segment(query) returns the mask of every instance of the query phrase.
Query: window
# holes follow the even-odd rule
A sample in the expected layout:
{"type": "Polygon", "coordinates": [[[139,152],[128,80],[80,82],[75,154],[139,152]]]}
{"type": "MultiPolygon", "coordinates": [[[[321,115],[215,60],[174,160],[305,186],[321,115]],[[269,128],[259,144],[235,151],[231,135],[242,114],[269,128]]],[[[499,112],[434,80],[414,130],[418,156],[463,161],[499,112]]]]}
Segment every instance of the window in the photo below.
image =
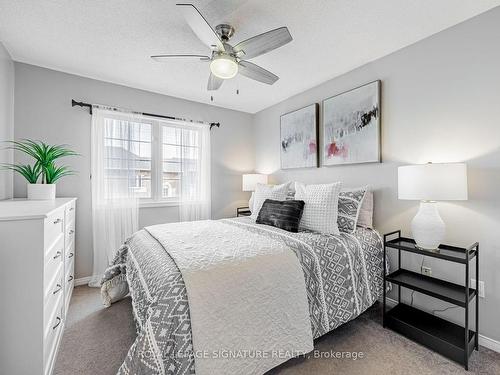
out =
{"type": "MultiPolygon", "coordinates": [[[[108,181],[115,179],[128,179],[128,183],[129,189],[133,191],[136,196],[140,198],[151,198],[152,164],[152,123],[133,122],[117,118],[104,118],[104,124],[105,128],[104,137],[106,154],[105,168],[108,181]]],[[[106,186],[113,186],[113,184],[109,184],[106,186]]]]}
{"type": "Polygon", "coordinates": [[[108,181],[107,186],[113,186],[112,180],[127,180],[128,191],[133,191],[134,195],[141,199],[141,205],[153,205],[178,204],[184,188],[184,194],[195,197],[199,184],[195,182],[201,178],[201,163],[202,153],[200,141],[200,128],[178,121],[166,121],[149,118],[129,118],[125,115],[107,115],[104,120],[105,132],[105,174],[108,181]]]}

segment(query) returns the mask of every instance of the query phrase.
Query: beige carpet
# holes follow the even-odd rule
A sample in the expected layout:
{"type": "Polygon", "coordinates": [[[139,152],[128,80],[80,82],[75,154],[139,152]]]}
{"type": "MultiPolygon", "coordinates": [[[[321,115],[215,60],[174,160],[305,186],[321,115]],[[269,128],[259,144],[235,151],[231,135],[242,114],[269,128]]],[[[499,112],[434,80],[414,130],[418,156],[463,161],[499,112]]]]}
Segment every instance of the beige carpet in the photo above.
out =
{"type": "MultiPolygon", "coordinates": [[[[468,374],[459,365],[389,330],[382,328],[380,321],[380,306],[377,304],[355,320],[346,324],[315,342],[316,358],[321,352],[324,357],[333,352],[362,352],[364,357],[356,360],[350,359],[314,358],[314,353],[308,358],[293,359],[268,374],[284,375],[329,374],[406,374],[468,374]]],[[[86,287],[76,287],[73,295],[64,334],[55,369],[55,375],[110,375],[116,373],[135,337],[135,328],[129,299],[123,300],[106,309],[101,306],[99,290],[86,287]]],[[[475,352],[471,358],[469,374],[500,374],[500,354],[480,346],[480,352],[475,352]]]]}

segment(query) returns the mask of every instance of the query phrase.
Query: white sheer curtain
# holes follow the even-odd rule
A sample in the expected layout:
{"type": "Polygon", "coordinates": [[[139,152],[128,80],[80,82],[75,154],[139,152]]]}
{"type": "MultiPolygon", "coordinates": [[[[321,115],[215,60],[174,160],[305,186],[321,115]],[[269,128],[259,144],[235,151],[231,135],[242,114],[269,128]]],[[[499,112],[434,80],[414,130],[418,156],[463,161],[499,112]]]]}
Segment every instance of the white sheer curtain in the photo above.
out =
{"type": "Polygon", "coordinates": [[[92,207],[93,251],[93,273],[89,286],[99,286],[101,278],[105,270],[112,260],[116,252],[126,239],[138,230],[138,200],[132,187],[136,179],[134,153],[133,144],[130,140],[130,134],[135,114],[129,113],[121,119],[117,113],[98,107],[92,107],[91,147],[91,167],[92,207]]]}
{"type": "Polygon", "coordinates": [[[205,124],[197,124],[185,123],[181,131],[181,185],[179,213],[180,221],[190,221],[211,219],[211,186],[210,157],[211,153],[210,146],[210,132],[209,127],[205,124]]]}

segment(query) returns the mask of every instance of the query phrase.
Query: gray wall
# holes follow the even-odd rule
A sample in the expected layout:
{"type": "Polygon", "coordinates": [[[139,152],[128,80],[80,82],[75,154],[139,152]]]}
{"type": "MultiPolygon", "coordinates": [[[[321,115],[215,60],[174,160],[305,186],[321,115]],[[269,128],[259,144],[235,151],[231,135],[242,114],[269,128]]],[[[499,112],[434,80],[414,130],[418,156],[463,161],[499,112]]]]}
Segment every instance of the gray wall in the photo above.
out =
{"type": "MultiPolygon", "coordinates": [[[[221,122],[221,127],[213,129],[211,137],[212,157],[212,217],[217,218],[235,216],[236,206],[245,205],[248,194],[241,191],[241,174],[254,169],[254,149],[251,125],[252,118],[249,114],[193,102],[72,75],[15,62],[15,137],[39,139],[52,143],[66,143],[71,145],[82,157],[67,158],[67,162],[79,175],[65,178],[58,183],[57,188],[58,196],[77,196],[76,278],[89,276],[92,272],[92,251],[90,173],[90,125],[91,117],[86,110],[70,106],[72,98],[92,103],[98,103],[118,106],[151,113],[174,115],[179,117],[221,122]]],[[[178,221],[178,207],[140,208],[140,226],[178,221]]],[[[16,176],[14,180],[14,193],[16,197],[26,197],[26,184],[24,180],[16,176]]]]}
{"type": "MultiPolygon", "coordinates": [[[[14,64],[2,43],[0,43],[0,142],[12,140],[14,131],[14,64]]],[[[4,170],[0,170],[0,200],[4,199],[11,198],[13,193],[13,177],[11,171],[4,170]]],[[[3,144],[0,144],[0,163],[12,163],[12,151],[5,150],[3,144]]]]}
{"type": "MultiPolygon", "coordinates": [[[[497,320],[500,309],[500,171],[500,51],[500,7],[323,84],[258,113],[254,117],[256,153],[256,171],[272,174],[272,180],[280,182],[297,180],[310,183],[320,183],[341,180],[348,186],[371,184],[375,189],[375,225],[382,233],[401,228],[409,235],[409,222],[417,211],[418,202],[397,200],[397,166],[404,164],[465,161],[468,165],[469,187],[469,200],[464,202],[439,202],[440,213],[447,225],[447,242],[464,246],[479,240],[481,247],[480,278],[485,281],[486,298],[480,300],[481,333],[500,341],[500,325],[497,320]],[[382,80],[382,163],[289,171],[280,171],[279,123],[280,115],[339,93],[377,79],[382,80]]],[[[462,283],[463,268],[452,267],[447,263],[426,258],[425,264],[431,266],[434,275],[462,283]]],[[[454,320],[463,320],[463,310],[459,308],[442,313],[454,320]]],[[[428,298],[415,294],[415,303],[419,305],[442,307],[447,304],[432,305],[428,298]]],[[[421,257],[410,257],[409,267],[420,269],[421,257]]]]}

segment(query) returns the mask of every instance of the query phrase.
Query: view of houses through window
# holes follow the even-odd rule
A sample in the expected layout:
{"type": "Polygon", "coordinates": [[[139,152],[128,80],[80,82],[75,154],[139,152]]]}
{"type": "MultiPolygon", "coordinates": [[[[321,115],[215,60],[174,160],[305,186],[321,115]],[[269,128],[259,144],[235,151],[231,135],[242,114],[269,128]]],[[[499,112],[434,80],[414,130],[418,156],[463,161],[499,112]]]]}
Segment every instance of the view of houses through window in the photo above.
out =
{"type": "Polygon", "coordinates": [[[199,143],[199,131],[188,127],[183,127],[182,124],[165,121],[157,121],[149,119],[136,119],[130,120],[118,117],[105,118],[106,175],[108,179],[128,179],[128,188],[133,191],[135,196],[146,201],[158,202],[178,201],[181,193],[181,188],[190,189],[188,185],[182,187],[182,181],[193,181],[199,173],[200,148],[199,143]],[[181,177],[188,174],[188,179],[181,177]]]}

